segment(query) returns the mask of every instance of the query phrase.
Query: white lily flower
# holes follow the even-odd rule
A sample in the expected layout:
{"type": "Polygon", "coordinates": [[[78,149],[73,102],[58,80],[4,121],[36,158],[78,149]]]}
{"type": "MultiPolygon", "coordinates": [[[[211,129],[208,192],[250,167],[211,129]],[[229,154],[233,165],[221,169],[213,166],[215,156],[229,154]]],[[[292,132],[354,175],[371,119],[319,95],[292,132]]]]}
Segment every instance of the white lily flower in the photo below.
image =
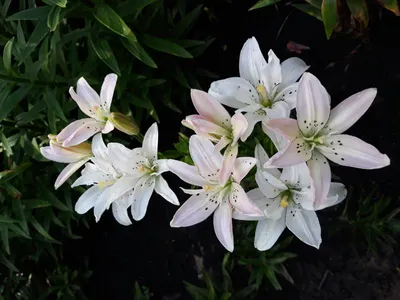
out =
{"type": "MultiPolygon", "coordinates": [[[[105,146],[101,134],[98,134],[93,137],[92,146],[92,151],[95,157],[91,158],[92,163],[86,164],[81,176],[74,183],[72,187],[83,185],[93,185],[88,190],[84,192],[78,200],[75,206],[75,211],[80,214],[83,214],[94,207],[94,213],[97,223],[106,209],[112,204],[113,215],[118,222],[124,225],[129,225],[131,222],[127,213],[126,209],[132,201],[133,189],[138,180],[137,176],[126,173],[124,168],[120,168],[122,164],[116,164],[116,161],[112,161],[110,153],[113,152],[105,146]],[[127,207],[122,210],[121,207],[127,207]]],[[[120,161],[124,161],[126,158],[134,155],[134,150],[130,150],[126,149],[125,153],[120,153],[120,161]]]]}
{"type": "Polygon", "coordinates": [[[387,155],[381,153],[373,146],[353,136],[341,134],[352,126],[368,109],[376,95],[377,91],[373,88],[364,90],[349,97],[330,111],[330,96],[317,78],[309,73],[305,73],[300,81],[297,99],[297,120],[285,118],[271,120],[264,123],[267,127],[286,137],[291,142],[267,161],[265,167],[271,168],[276,167],[283,167],[298,164],[302,162],[307,162],[315,189],[316,204],[322,203],[328,194],[331,178],[331,172],[329,164],[326,158],[340,165],[364,169],[373,169],[385,167],[391,163],[387,155]]]}
{"type": "Polygon", "coordinates": [[[240,111],[246,112],[245,117],[248,123],[248,127],[243,137],[244,140],[248,138],[252,132],[256,123],[266,118],[271,119],[289,117],[290,111],[296,106],[297,80],[309,67],[299,58],[290,58],[286,60],[281,64],[279,60],[271,49],[268,53],[268,64],[262,54],[256,38],[252,37],[246,41],[240,53],[239,66],[240,77],[234,77],[213,82],[208,92],[221,103],[230,107],[236,108],[240,111]]]}
{"type": "Polygon", "coordinates": [[[91,145],[86,142],[74,146],[68,147],[64,147],[59,143],[57,141],[55,135],[50,134],[48,137],[50,141],[50,146],[41,147],[40,150],[41,154],[47,159],[57,162],[62,163],[69,163],[62,171],[57,178],[54,185],[55,189],[57,189],[74,173],[90,159],[93,155],[91,149],[91,145]]]}
{"type": "Polygon", "coordinates": [[[97,93],[87,82],[82,76],[77,83],[76,93],[72,87],[70,87],[69,92],[72,98],[77,104],[83,113],[85,113],[89,118],[81,119],[73,122],[63,129],[57,136],[57,142],[60,143],[65,147],[80,144],[88,139],[98,132],[107,133],[111,132],[114,128],[114,126],[109,119],[110,115],[110,109],[118,75],[114,74],[108,74],[105,78],[101,89],[100,96],[97,93]]]}
{"type": "Polygon", "coordinates": [[[215,146],[206,138],[199,136],[192,136],[189,141],[189,150],[195,166],[192,166],[180,161],[172,160],[167,161],[169,169],[184,181],[190,184],[201,187],[201,189],[189,190],[183,190],[187,193],[192,195],[178,210],[175,214],[171,222],[171,227],[187,227],[202,222],[214,212],[214,229],[217,237],[220,242],[227,250],[232,252],[234,248],[234,244],[232,226],[232,212],[233,208],[245,214],[259,216],[263,213],[250,201],[240,184],[241,181],[256,163],[256,159],[249,157],[241,157],[236,159],[234,163],[234,169],[228,181],[221,185],[218,180],[218,176],[220,172],[223,161],[222,155],[217,151],[215,151],[215,146]]]}
{"type": "Polygon", "coordinates": [[[259,187],[248,192],[248,196],[264,213],[264,217],[247,216],[241,212],[235,211],[233,217],[240,220],[259,220],[257,225],[254,244],[258,250],[263,251],[270,249],[275,243],[283,231],[286,227],[303,242],[314,247],[319,248],[321,241],[321,228],[315,211],[330,206],[337,204],[344,200],[347,193],[344,185],[337,183],[332,183],[330,187],[330,192],[324,204],[316,207],[314,201],[314,191],[311,184],[311,178],[306,164],[302,163],[292,166],[283,168],[282,173],[277,169],[271,168],[266,170],[263,166],[265,162],[269,159],[261,145],[256,145],[255,154],[259,162],[257,167],[256,180],[259,187]]]}
{"type": "Polygon", "coordinates": [[[224,154],[224,158],[218,180],[223,185],[228,179],[233,169],[238,152],[238,141],[243,135],[247,127],[247,121],[241,113],[235,113],[235,115],[231,117],[225,108],[211,96],[205,92],[199,90],[191,89],[191,95],[192,101],[199,115],[191,115],[186,117],[182,124],[187,127],[195,131],[197,135],[202,136],[216,143],[216,151],[219,151],[226,147],[224,154]]]}

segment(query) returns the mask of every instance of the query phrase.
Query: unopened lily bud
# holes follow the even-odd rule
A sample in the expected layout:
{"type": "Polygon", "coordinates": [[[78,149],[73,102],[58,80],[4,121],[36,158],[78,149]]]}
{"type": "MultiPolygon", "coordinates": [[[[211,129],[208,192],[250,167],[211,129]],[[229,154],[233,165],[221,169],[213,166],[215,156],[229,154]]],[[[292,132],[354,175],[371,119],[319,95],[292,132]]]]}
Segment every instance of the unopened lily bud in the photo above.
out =
{"type": "Polygon", "coordinates": [[[140,132],[139,126],[136,123],[132,118],[121,113],[116,112],[112,112],[109,117],[109,121],[119,130],[129,135],[138,135],[140,132]]]}

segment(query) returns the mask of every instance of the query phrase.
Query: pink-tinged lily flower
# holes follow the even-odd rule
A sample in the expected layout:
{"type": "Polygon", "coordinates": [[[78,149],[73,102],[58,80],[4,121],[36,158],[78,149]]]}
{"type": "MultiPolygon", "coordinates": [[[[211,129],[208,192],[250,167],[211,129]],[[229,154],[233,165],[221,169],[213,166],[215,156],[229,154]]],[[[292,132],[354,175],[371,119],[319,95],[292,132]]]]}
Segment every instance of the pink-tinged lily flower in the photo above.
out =
{"type": "Polygon", "coordinates": [[[252,132],[256,123],[265,119],[271,119],[289,117],[290,110],[294,108],[296,104],[296,96],[298,84],[296,81],[309,67],[300,58],[289,58],[280,64],[280,61],[271,49],[268,53],[268,63],[264,58],[256,39],[253,37],[245,42],[240,54],[239,65],[240,77],[234,77],[213,82],[208,92],[221,103],[230,107],[236,108],[240,111],[246,112],[245,117],[248,123],[248,127],[243,137],[244,140],[248,138],[252,132]]]}
{"type": "Polygon", "coordinates": [[[91,149],[91,145],[86,142],[74,146],[68,147],[63,147],[56,139],[56,135],[48,135],[50,142],[50,146],[41,147],[40,150],[41,154],[47,159],[57,162],[62,163],[69,163],[62,171],[57,178],[55,182],[55,189],[58,189],[67,179],[90,159],[93,155],[91,149]]]}
{"type": "Polygon", "coordinates": [[[69,92],[72,98],[77,104],[83,113],[85,113],[89,118],[81,119],[73,122],[63,129],[57,136],[57,142],[62,144],[65,147],[76,145],[85,141],[98,132],[107,133],[111,132],[115,127],[109,119],[110,115],[110,109],[117,80],[117,74],[108,74],[105,78],[101,89],[100,96],[97,93],[87,82],[82,76],[77,83],[76,93],[72,87],[70,87],[69,92]]]}
{"type": "Polygon", "coordinates": [[[343,184],[337,183],[330,184],[330,188],[328,196],[323,205],[315,206],[314,199],[314,191],[311,183],[312,181],[306,163],[302,163],[292,166],[283,168],[282,173],[276,168],[265,169],[263,166],[269,158],[261,145],[257,145],[255,151],[255,155],[258,162],[257,167],[256,180],[259,188],[254,189],[248,192],[248,197],[264,212],[262,217],[249,216],[238,211],[234,211],[233,218],[241,220],[258,220],[255,237],[254,244],[258,250],[263,251],[270,249],[276,242],[279,237],[286,227],[303,242],[318,249],[321,242],[321,229],[318,218],[314,211],[338,204],[345,199],[347,193],[343,184]]]}
{"type": "Polygon", "coordinates": [[[351,135],[342,134],[350,127],[363,115],[372,103],[377,93],[376,89],[372,88],[364,90],[349,97],[330,111],[330,96],[317,78],[309,73],[305,73],[300,81],[297,102],[297,120],[285,118],[271,120],[265,123],[267,127],[286,137],[290,142],[287,146],[268,160],[265,166],[269,168],[290,166],[303,162],[307,162],[315,188],[317,206],[322,203],[328,193],[331,180],[331,172],[329,164],[326,158],[340,165],[364,169],[375,169],[384,167],[390,164],[388,156],[381,153],[373,146],[351,135]]]}
{"type": "Polygon", "coordinates": [[[223,185],[228,179],[233,169],[238,152],[238,142],[239,138],[242,138],[247,126],[247,121],[241,113],[235,113],[232,117],[223,106],[210,95],[203,91],[192,89],[191,94],[192,101],[199,115],[192,115],[188,116],[182,122],[183,125],[195,131],[197,135],[204,137],[216,143],[216,151],[219,151],[225,147],[223,163],[219,175],[219,182],[223,185]]]}
{"type": "Polygon", "coordinates": [[[182,189],[187,193],[192,195],[178,210],[175,214],[171,222],[171,227],[185,227],[194,225],[203,221],[214,212],[214,228],[217,238],[226,249],[232,252],[234,248],[234,244],[232,226],[232,210],[234,209],[248,215],[260,216],[263,213],[249,200],[240,184],[241,181],[256,163],[256,159],[249,157],[242,157],[235,159],[233,171],[228,181],[221,185],[218,179],[223,161],[222,155],[217,151],[215,151],[215,147],[210,141],[203,137],[199,136],[192,136],[189,141],[189,147],[190,153],[195,165],[194,166],[175,160],[169,160],[167,164],[170,170],[184,181],[192,185],[201,187],[201,189],[188,190],[182,189]]]}

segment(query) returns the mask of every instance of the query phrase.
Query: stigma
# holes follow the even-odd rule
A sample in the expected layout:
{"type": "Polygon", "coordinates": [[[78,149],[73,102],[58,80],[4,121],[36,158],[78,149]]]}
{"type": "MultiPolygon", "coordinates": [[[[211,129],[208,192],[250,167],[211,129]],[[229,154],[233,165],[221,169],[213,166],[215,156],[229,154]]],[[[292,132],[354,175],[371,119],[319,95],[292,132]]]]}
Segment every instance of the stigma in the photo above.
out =
{"type": "Polygon", "coordinates": [[[283,196],[281,200],[279,205],[283,208],[286,208],[289,204],[288,200],[288,196],[286,195],[284,196],[283,196]]]}
{"type": "Polygon", "coordinates": [[[264,85],[261,84],[257,86],[256,89],[260,97],[260,101],[263,106],[269,106],[270,104],[269,97],[264,85]]]}

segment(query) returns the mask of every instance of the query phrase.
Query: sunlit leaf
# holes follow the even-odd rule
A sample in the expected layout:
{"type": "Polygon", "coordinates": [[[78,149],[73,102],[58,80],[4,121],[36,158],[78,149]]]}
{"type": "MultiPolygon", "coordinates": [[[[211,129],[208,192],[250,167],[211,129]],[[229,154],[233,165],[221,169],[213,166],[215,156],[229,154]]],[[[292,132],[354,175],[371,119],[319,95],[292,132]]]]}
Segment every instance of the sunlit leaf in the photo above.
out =
{"type": "Polygon", "coordinates": [[[282,0],[260,0],[250,8],[249,11],[257,9],[268,6],[272,5],[281,1],[282,0]]]}
{"type": "Polygon", "coordinates": [[[8,72],[10,72],[12,67],[12,50],[14,39],[14,37],[10,39],[4,47],[3,54],[3,61],[4,69],[8,72]]]}
{"type": "Polygon", "coordinates": [[[326,36],[329,40],[336,26],[337,20],[337,4],[336,0],[323,0],[322,2],[321,11],[322,19],[324,24],[326,36]]]}
{"type": "Polygon", "coordinates": [[[95,37],[95,38],[90,37],[89,41],[92,47],[100,59],[117,74],[121,77],[121,71],[118,64],[117,60],[111,47],[107,41],[106,40],[95,37]]]}
{"type": "Polygon", "coordinates": [[[61,8],[65,8],[67,3],[67,0],[41,0],[44,2],[49,5],[55,5],[61,8]]]}
{"type": "Polygon", "coordinates": [[[4,131],[0,131],[0,135],[1,147],[2,148],[5,150],[6,154],[8,157],[14,154],[13,153],[11,146],[10,146],[6,137],[3,132],[4,131]]]}

